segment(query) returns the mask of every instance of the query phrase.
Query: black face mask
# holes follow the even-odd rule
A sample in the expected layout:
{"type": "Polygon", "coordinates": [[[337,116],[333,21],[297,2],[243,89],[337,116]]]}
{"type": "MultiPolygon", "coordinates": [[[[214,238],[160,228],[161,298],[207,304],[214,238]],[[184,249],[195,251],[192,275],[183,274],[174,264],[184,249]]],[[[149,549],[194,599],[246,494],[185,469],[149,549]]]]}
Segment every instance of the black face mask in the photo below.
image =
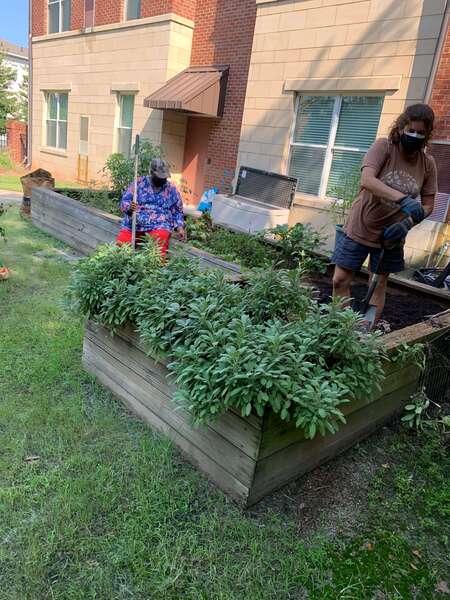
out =
{"type": "Polygon", "coordinates": [[[425,139],[421,138],[414,137],[404,132],[401,136],[401,143],[404,150],[408,154],[413,154],[418,151],[422,150],[425,144],[425,139]]]}
{"type": "Polygon", "coordinates": [[[157,188],[161,188],[166,184],[167,180],[167,179],[164,178],[164,179],[159,178],[154,175],[152,175],[152,184],[157,188]]]}

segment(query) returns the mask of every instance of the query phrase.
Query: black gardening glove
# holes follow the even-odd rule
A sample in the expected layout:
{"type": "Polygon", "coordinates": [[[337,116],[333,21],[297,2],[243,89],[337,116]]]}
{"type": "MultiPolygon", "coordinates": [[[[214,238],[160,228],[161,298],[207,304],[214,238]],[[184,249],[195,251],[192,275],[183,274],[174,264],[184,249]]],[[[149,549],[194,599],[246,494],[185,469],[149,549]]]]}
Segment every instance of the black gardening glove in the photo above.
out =
{"type": "Polygon", "coordinates": [[[410,196],[405,196],[400,202],[400,208],[407,216],[411,217],[415,225],[419,224],[421,222],[425,219],[425,214],[421,202],[415,199],[410,196]]]}
{"type": "Polygon", "coordinates": [[[389,227],[385,228],[383,237],[386,242],[391,243],[401,242],[404,241],[409,231],[412,229],[413,225],[410,219],[408,218],[404,220],[389,227]]]}

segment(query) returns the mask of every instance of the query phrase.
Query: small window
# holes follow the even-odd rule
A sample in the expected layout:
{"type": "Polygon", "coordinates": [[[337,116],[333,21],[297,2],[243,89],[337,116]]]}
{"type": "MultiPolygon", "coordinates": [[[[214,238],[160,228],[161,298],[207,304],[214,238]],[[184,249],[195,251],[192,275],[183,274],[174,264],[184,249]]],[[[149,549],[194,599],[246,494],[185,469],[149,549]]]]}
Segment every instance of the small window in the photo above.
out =
{"type": "Polygon", "coordinates": [[[298,191],[322,197],[329,195],[333,187],[339,184],[346,173],[361,164],[364,155],[375,140],[378,129],[384,98],[373,96],[303,96],[298,99],[295,125],[292,138],[290,167],[289,174],[299,178],[298,191]]]}
{"type": "Polygon", "coordinates": [[[82,156],[88,156],[89,152],[89,117],[81,116],[80,119],[80,139],[79,154],[82,156]]]}
{"type": "Polygon", "coordinates": [[[134,107],[135,99],[134,95],[119,94],[119,111],[117,140],[117,151],[127,157],[131,156],[132,142],[133,120],[134,116],[134,107]]]}
{"type": "Polygon", "coordinates": [[[141,0],[126,0],[126,20],[128,20],[139,19],[141,15],[141,0]]]}
{"type": "Polygon", "coordinates": [[[85,0],[85,27],[88,28],[93,27],[95,23],[95,13],[94,0],[85,0]]]}
{"type": "Polygon", "coordinates": [[[48,0],[48,33],[56,33],[71,30],[71,0],[48,0]]]}
{"type": "Polygon", "coordinates": [[[47,103],[46,134],[46,146],[63,150],[67,149],[67,133],[68,111],[68,93],[48,92],[46,97],[47,103]]]}

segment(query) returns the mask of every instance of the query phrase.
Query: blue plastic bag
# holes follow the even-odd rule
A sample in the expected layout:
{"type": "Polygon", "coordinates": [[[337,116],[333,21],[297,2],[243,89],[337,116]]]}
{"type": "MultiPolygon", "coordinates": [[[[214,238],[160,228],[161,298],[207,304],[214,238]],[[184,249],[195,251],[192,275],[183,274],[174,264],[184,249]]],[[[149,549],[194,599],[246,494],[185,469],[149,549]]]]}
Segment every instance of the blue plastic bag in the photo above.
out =
{"type": "Polygon", "coordinates": [[[218,188],[212,188],[204,192],[200,201],[198,208],[198,210],[204,213],[211,212],[212,208],[212,204],[215,196],[218,192],[218,188]]]}

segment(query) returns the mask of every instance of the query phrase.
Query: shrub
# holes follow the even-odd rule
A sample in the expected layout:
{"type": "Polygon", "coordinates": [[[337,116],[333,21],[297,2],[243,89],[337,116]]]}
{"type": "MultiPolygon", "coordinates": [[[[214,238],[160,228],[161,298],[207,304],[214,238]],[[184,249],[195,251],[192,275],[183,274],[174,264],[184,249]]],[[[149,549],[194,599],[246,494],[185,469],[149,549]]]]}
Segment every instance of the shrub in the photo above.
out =
{"type": "Polygon", "coordinates": [[[235,406],[246,416],[253,412],[262,415],[268,406],[284,420],[293,422],[304,430],[307,437],[312,438],[319,433],[336,432],[345,419],[341,409],[343,404],[361,395],[368,396],[383,378],[382,360],[384,356],[375,335],[361,336],[357,330],[362,318],[337,302],[320,306],[312,299],[311,291],[302,284],[302,271],[263,271],[252,274],[245,286],[230,283],[223,272],[205,271],[197,264],[182,257],[172,258],[168,264],[161,265],[159,253],[153,243],[141,254],[133,254],[129,248],[104,247],[94,256],[83,261],[75,274],[67,295],[70,306],[83,314],[114,328],[131,320],[137,325],[141,338],[154,358],[165,356],[179,388],[176,400],[188,407],[196,423],[203,423],[235,406]]]}
{"type": "Polygon", "coordinates": [[[151,237],[140,253],[134,253],[129,245],[118,246],[110,245],[101,246],[95,254],[80,261],[73,275],[66,293],[64,303],[72,311],[95,321],[103,323],[113,328],[137,319],[134,310],[133,299],[142,281],[152,275],[162,262],[161,254],[159,246],[151,237]]]}
{"type": "Polygon", "coordinates": [[[311,225],[299,223],[290,228],[287,226],[279,226],[269,231],[269,234],[272,235],[281,252],[281,264],[288,268],[292,268],[301,267],[304,271],[311,272],[323,272],[326,264],[324,259],[317,254],[324,245],[324,236],[320,233],[314,230],[311,225]]]}
{"type": "Polygon", "coordinates": [[[79,197],[78,196],[79,201],[90,206],[97,208],[106,212],[120,216],[119,203],[120,205],[120,194],[111,193],[107,188],[95,189],[89,188],[80,190],[79,197]]]}
{"type": "MultiPolygon", "coordinates": [[[[4,228],[0,225],[0,239],[3,239],[5,242],[6,240],[6,232],[4,228]]],[[[4,205],[0,203],[0,217],[1,217],[5,214],[7,209],[6,209],[4,205]]]]}
{"type": "MultiPolygon", "coordinates": [[[[120,193],[127,189],[134,179],[134,157],[126,157],[120,153],[110,155],[103,169],[104,174],[110,179],[113,190],[120,193]]],[[[153,158],[163,157],[163,151],[160,146],[156,146],[147,140],[142,140],[139,149],[139,176],[148,175],[150,170],[150,164],[153,158]]]]}

